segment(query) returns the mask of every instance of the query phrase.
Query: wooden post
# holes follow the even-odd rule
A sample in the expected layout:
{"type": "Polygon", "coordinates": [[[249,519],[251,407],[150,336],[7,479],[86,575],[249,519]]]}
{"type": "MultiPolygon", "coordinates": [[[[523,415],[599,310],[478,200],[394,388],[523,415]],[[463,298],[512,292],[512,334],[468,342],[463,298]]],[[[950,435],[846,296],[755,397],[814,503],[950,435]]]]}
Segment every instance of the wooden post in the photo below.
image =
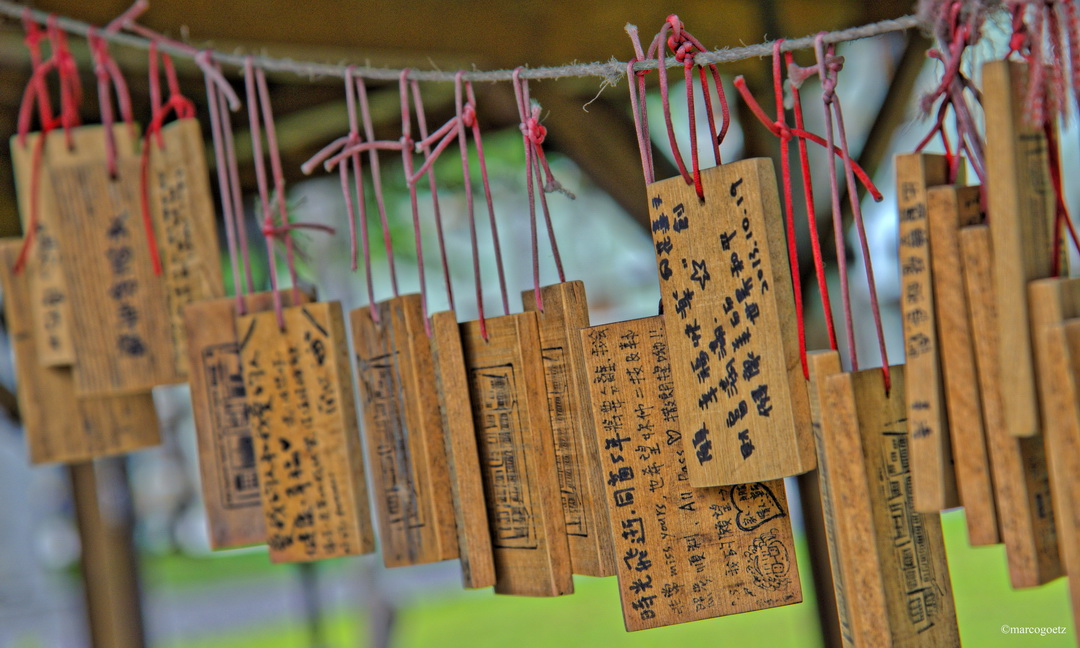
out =
{"type": "Polygon", "coordinates": [[[82,546],[81,561],[89,629],[93,648],[144,648],[145,641],[138,576],[138,561],[133,544],[130,497],[123,457],[100,460],[96,468],[93,462],[70,463],[69,470],[80,538],[82,546]],[[103,486],[99,492],[98,475],[103,486]]]}

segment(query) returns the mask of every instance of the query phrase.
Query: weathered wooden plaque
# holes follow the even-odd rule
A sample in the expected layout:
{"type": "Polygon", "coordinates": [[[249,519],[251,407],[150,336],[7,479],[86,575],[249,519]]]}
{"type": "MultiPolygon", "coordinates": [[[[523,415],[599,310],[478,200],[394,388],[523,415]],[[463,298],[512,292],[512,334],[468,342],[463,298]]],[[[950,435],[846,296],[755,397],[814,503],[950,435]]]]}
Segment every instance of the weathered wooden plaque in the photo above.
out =
{"type": "Polygon", "coordinates": [[[1010,368],[1000,376],[1003,417],[1009,434],[1021,437],[1038,435],[1040,426],[1031,331],[1027,303],[1027,285],[1030,280],[1052,276],[1055,202],[1049,170],[1048,146],[1041,126],[1031,124],[1025,115],[1027,80],[1026,64],[995,60],[983,66],[983,101],[986,124],[986,145],[985,150],[989,217],[995,260],[993,268],[998,317],[997,322],[1001,366],[1010,368]]]}
{"type": "MultiPolygon", "coordinates": [[[[840,557],[845,572],[855,646],[961,646],[939,514],[918,512],[914,506],[908,448],[910,437],[906,419],[904,366],[891,366],[891,391],[886,395],[881,368],[824,376],[822,432],[828,443],[862,452],[848,458],[860,469],[846,479],[833,473],[834,496],[838,502],[840,557]],[[871,512],[872,528],[867,528],[866,511],[871,512]]],[[[854,465],[843,460],[830,464],[830,471],[849,471],[854,465]]]]}
{"type": "Polygon", "coordinates": [[[604,498],[614,533],[620,596],[626,630],[634,631],[801,602],[802,596],[783,480],[693,489],[689,480],[690,451],[682,444],[664,317],[656,316],[583,329],[580,333],[588,375],[597,446],[602,455],[602,468],[608,476],[604,498]]]}
{"type": "Polygon", "coordinates": [[[959,504],[949,431],[935,320],[935,302],[927,196],[928,186],[947,184],[947,161],[943,156],[918,154],[898,155],[895,160],[899,222],[899,258],[901,273],[901,302],[906,353],[906,369],[910,378],[907,393],[907,415],[911,436],[911,469],[916,510],[936,512],[959,504]]]}
{"type": "MultiPolygon", "coordinates": [[[[221,549],[266,542],[266,530],[259,489],[255,445],[250,426],[236,323],[237,303],[233,297],[193,302],[183,308],[192,407],[196,430],[202,488],[211,548],[221,549]]],[[[263,292],[242,296],[246,313],[257,313],[273,309],[273,293],[263,292]]],[[[281,292],[283,303],[291,307],[293,290],[281,292]]],[[[304,304],[313,301],[308,294],[300,293],[304,304]]]]}
{"type": "Polygon", "coordinates": [[[305,561],[372,552],[374,547],[360,442],[357,432],[347,340],[339,302],[326,302],[284,308],[285,329],[280,329],[274,312],[260,312],[239,317],[240,351],[251,432],[255,440],[256,462],[271,560],[275,562],[305,561]]]}
{"type": "MultiPolygon", "coordinates": [[[[77,359],[71,333],[72,318],[67,286],[62,267],[62,257],[55,231],[56,201],[48,168],[53,165],[62,166],[105,159],[105,132],[103,126],[83,126],[70,130],[72,148],[68,149],[68,141],[64,132],[57,130],[50,133],[43,147],[37,181],[37,228],[24,272],[28,275],[31,295],[31,313],[36,330],[41,332],[37,339],[39,361],[48,366],[73,365],[77,359]]],[[[30,226],[33,160],[40,134],[30,134],[24,145],[20,145],[18,136],[11,138],[11,154],[19,209],[24,232],[30,226]]],[[[113,130],[119,150],[133,151],[135,146],[127,125],[116,125],[113,130]]]]}
{"type": "Polygon", "coordinates": [[[1003,343],[998,337],[997,306],[993,273],[997,263],[988,225],[977,225],[961,229],[960,238],[971,328],[976,332],[974,338],[984,417],[1001,533],[1006,548],[1011,582],[1014,588],[1031,587],[1050,581],[1062,574],[1051,496],[1046,453],[1042,437],[1017,438],[1009,434],[1004,418],[1002,376],[1011,372],[1014,364],[1002,365],[998,347],[1003,343]]]}
{"type": "Polygon", "coordinates": [[[1080,620],[1080,509],[1080,481],[1075,478],[1080,472],[1080,319],[1071,319],[1046,328],[1042,333],[1051,352],[1049,365],[1040,365],[1043,382],[1052,386],[1049,396],[1049,407],[1044,409],[1045,423],[1045,439],[1050,459],[1050,472],[1055,518],[1061,556],[1068,576],[1073,616],[1074,620],[1080,620]]]}
{"type": "Polygon", "coordinates": [[[547,393],[537,317],[533,312],[486,319],[487,340],[481,335],[479,321],[464,322],[459,327],[465,361],[495,561],[496,593],[535,596],[553,596],[573,593],[572,568],[556,472],[555,450],[547,404],[547,393]]]}
{"type": "Polygon", "coordinates": [[[160,146],[156,137],[149,140],[148,172],[149,204],[162,264],[165,295],[176,372],[186,376],[188,371],[187,339],[184,328],[183,307],[190,303],[224,296],[215,216],[203,141],[198,121],[192,118],[175,121],[162,129],[160,146]]]}
{"type": "MultiPolygon", "coordinates": [[[[959,188],[944,186],[927,190],[927,221],[930,237],[933,282],[936,304],[934,309],[941,367],[957,488],[965,513],[969,541],[972,546],[997,544],[1000,540],[984,426],[972,334],[967,315],[967,301],[963,280],[963,269],[959,241],[959,228],[981,223],[980,192],[978,186],[959,188]]],[[[914,376],[908,364],[908,377],[914,376]]],[[[909,390],[913,388],[909,379],[909,390]]]]}
{"type": "Polygon", "coordinates": [[[664,315],[671,342],[673,381],[681,416],[691,484],[698,487],[767,481],[812,470],[815,458],[805,380],[802,372],[790,272],[772,160],[757,157],[702,170],[705,199],[700,202],[693,187],[677,177],[649,185],[651,227],[656,250],[664,315]]]}
{"type": "Polygon", "coordinates": [[[1060,277],[1032,281],[1027,286],[1028,305],[1041,410],[1046,412],[1051,406],[1051,393],[1054,386],[1044,378],[1045,374],[1044,368],[1052,363],[1050,344],[1046,331],[1047,327],[1059,325],[1066,320],[1080,317],[1080,277],[1060,277]]]}
{"type": "Polygon", "coordinates": [[[71,367],[48,367],[37,361],[38,346],[36,338],[42,333],[32,318],[30,278],[26,273],[15,275],[12,270],[22,244],[21,239],[2,239],[0,243],[0,280],[2,284],[7,328],[15,358],[18,402],[31,462],[36,464],[59,462],[70,463],[88,461],[96,457],[124,453],[160,444],[160,433],[152,398],[149,393],[110,397],[76,398],[71,367]]]}
{"type": "Polygon", "coordinates": [[[368,454],[373,464],[377,511],[384,563],[390,568],[452,559],[459,555],[442,423],[432,365],[430,343],[425,331],[419,295],[404,295],[378,303],[379,323],[373,320],[370,307],[355,309],[350,315],[359,373],[368,454]]]}
{"type": "MultiPolygon", "coordinates": [[[[872,582],[871,578],[860,572],[873,564],[876,554],[869,556],[871,561],[855,561],[840,545],[850,546],[853,541],[862,547],[873,546],[872,516],[865,490],[852,497],[849,483],[866,489],[860,444],[843,443],[839,434],[823,435],[823,408],[828,402],[825,390],[825,377],[843,372],[838,351],[812,351],[806,355],[810,378],[808,390],[817,457],[817,467],[823,519],[841,637],[844,646],[854,646],[855,635],[866,636],[870,629],[854,627],[855,622],[864,623],[865,617],[850,613],[851,597],[848,583],[872,582]]],[[[858,593],[856,600],[865,601],[881,609],[882,591],[873,587],[858,593]]]]}
{"type": "Polygon", "coordinates": [[[522,291],[522,300],[526,311],[537,311],[548,396],[548,408],[555,445],[556,464],[574,573],[592,576],[614,576],[616,567],[612,534],[607,515],[601,504],[604,492],[604,481],[601,471],[600,455],[595,442],[596,435],[589,409],[588,385],[579,331],[590,324],[584,285],[580,280],[541,287],[541,297],[544,309],[539,313],[533,289],[522,291]]]}
{"type": "Polygon", "coordinates": [[[185,381],[176,369],[162,279],[154,274],[140,207],[140,160],[133,152],[122,149],[117,162],[117,178],[111,178],[105,159],[49,167],[56,205],[55,233],[62,252],[62,263],[72,311],[72,336],[79,357],[74,369],[77,394],[98,395],[144,392],[158,385],[185,381]]]}
{"type": "Polygon", "coordinates": [[[464,586],[468,588],[492,587],[496,581],[492,539],[484,493],[479,454],[460,333],[456,315],[451,310],[433,314],[431,347],[439,402],[442,417],[451,490],[453,497],[458,543],[464,586]]]}

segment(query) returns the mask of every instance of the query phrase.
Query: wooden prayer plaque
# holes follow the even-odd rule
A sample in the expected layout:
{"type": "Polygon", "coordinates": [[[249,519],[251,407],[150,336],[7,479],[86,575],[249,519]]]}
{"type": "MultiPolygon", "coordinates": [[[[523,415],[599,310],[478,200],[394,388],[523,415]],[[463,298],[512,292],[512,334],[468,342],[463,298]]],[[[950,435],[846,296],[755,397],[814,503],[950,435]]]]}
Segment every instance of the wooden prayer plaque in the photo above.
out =
{"type": "MultiPolygon", "coordinates": [[[[859,577],[866,579],[866,575],[859,573],[860,568],[864,571],[873,561],[842,560],[851,557],[842,553],[840,545],[842,530],[849,545],[853,537],[861,547],[873,546],[872,515],[864,492],[853,498],[847,483],[863,484],[862,469],[861,444],[843,443],[836,433],[827,438],[823,434],[823,403],[828,403],[825,391],[825,377],[843,372],[838,351],[812,351],[806,355],[810,377],[808,391],[817,457],[818,482],[841,639],[845,647],[854,646],[856,632],[852,621],[865,622],[864,616],[853,616],[850,612],[848,581],[857,582],[859,577]],[[841,502],[836,499],[839,494],[845,497],[841,502]],[[841,482],[834,487],[834,479],[841,482]],[[846,525],[841,531],[840,522],[846,525]]],[[[881,609],[881,592],[872,588],[859,594],[865,598],[870,597],[871,603],[881,609]]],[[[865,636],[871,629],[859,628],[859,636],[865,636]]]]}
{"type": "MultiPolygon", "coordinates": [[[[993,275],[996,264],[989,226],[977,225],[960,229],[960,238],[971,328],[977,332],[974,338],[984,417],[1001,533],[1006,548],[1011,582],[1014,588],[1031,587],[1050,581],[1062,574],[1057,535],[1052,507],[1047,460],[1042,437],[1017,438],[1009,434],[1004,420],[1002,376],[1012,371],[1014,364],[1000,365],[997,312],[993,275]]],[[[1009,308],[1021,308],[1016,303],[1009,308]]]]}
{"type": "Polygon", "coordinates": [[[485,500],[477,442],[464,357],[457,318],[452,310],[433,314],[431,324],[433,332],[431,343],[434,370],[445,437],[447,461],[453,498],[459,551],[465,588],[481,588],[493,586],[496,580],[490,528],[485,500]]]}
{"type": "Polygon", "coordinates": [[[1038,435],[1040,426],[1031,332],[1027,304],[1027,283],[1034,279],[1049,277],[1052,271],[1055,200],[1049,172],[1048,146],[1041,126],[1031,125],[1025,116],[1027,73],[1026,64],[994,60],[983,66],[983,101],[986,125],[986,145],[985,150],[989,217],[995,260],[993,268],[998,317],[997,322],[1001,366],[1010,368],[1000,376],[1003,417],[1009,434],[1022,437],[1038,435]]]}
{"type": "Polygon", "coordinates": [[[620,596],[626,630],[634,631],[801,602],[802,596],[783,480],[693,489],[688,478],[691,451],[682,445],[664,317],[656,316],[582,329],[581,333],[597,435],[595,442],[602,455],[602,468],[608,477],[604,498],[613,528],[620,596]]]}
{"type": "Polygon", "coordinates": [[[911,437],[911,459],[912,483],[916,511],[935,512],[959,505],[949,432],[935,323],[935,300],[931,260],[931,240],[928,215],[927,187],[947,184],[947,161],[943,156],[918,154],[898,155],[895,160],[899,222],[899,259],[901,270],[901,302],[906,353],[906,370],[910,379],[907,394],[907,416],[911,437]]]}
{"type": "Polygon", "coordinates": [[[3,289],[7,329],[14,355],[19,408],[26,435],[31,463],[76,462],[88,461],[96,457],[124,453],[160,444],[159,426],[150,393],[114,397],[80,398],[75,397],[73,374],[70,367],[47,367],[37,361],[39,330],[32,318],[30,278],[25,272],[15,276],[12,270],[22,244],[21,239],[2,239],[0,243],[0,279],[3,289]]]}
{"type": "Polygon", "coordinates": [[[464,322],[459,327],[465,360],[495,560],[496,593],[535,596],[553,596],[573,593],[571,561],[557,477],[554,445],[549,416],[537,314],[530,312],[486,319],[487,341],[481,335],[479,321],[464,322]]]}
{"type": "MultiPolygon", "coordinates": [[[[83,126],[70,130],[72,148],[68,149],[68,139],[63,131],[57,129],[48,135],[42,153],[37,181],[37,228],[24,271],[28,276],[31,299],[31,313],[35,329],[42,333],[36,337],[38,348],[38,361],[50,367],[75,364],[76,354],[71,332],[72,322],[71,307],[62,265],[62,255],[56,234],[57,207],[48,167],[101,160],[105,154],[105,132],[103,126],[83,126]]],[[[36,133],[28,136],[24,147],[16,136],[11,139],[11,153],[19,209],[24,232],[29,230],[31,209],[31,188],[34,152],[41,134],[36,133]]],[[[125,125],[116,125],[113,131],[120,150],[134,150],[131,130],[125,125]]]]}
{"type": "Polygon", "coordinates": [[[590,324],[584,285],[580,280],[541,287],[543,311],[538,312],[534,290],[522,291],[522,300],[526,311],[537,311],[548,396],[548,407],[555,444],[555,457],[573,569],[574,573],[592,576],[610,576],[615,574],[615,560],[611,529],[601,503],[604,493],[604,483],[593,421],[588,409],[589,393],[579,331],[590,324]]]}
{"type": "MultiPolygon", "coordinates": [[[[963,269],[959,241],[959,228],[981,223],[980,192],[978,186],[959,188],[944,186],[927,190],[929,235],[935,303],[934,312],[947,411],[957,487],[965,512],[969,543],[974,546],[1000,543],[989,460],[986,449],[986,434],[983,427],[982,410],[971,329],[967,318],[967,301],[963,280],[963,269]]],[[[909,378],[913,375],[910,363],[907,370],[909,378]]],[[[909,379],[909,398],[913,386],[909,379]]]]}
{"type": "MultiPolygon", "coordinates": [[[[236,322],[237,304],[235,297],[193,302],[183,308],[186,337],[185,347],[189,356],[189,376],[192,407],[197,436],[200,474],[211,548],[222,549],[266,542],[266,530],[258,483],[255,443],[250,427],[236,322]]],[[[273,294],[268,291],[243,296],[246,313],[256,313],[273,309],[273,294]]],[[[293,290],[281,292],[283,304],[291,307],[293,290]]],[[[309,295],[301,293],[303,304],[313,301],[309,295]]]]}
{"type": "Polygon", "coordinates": [[[1042,411],[1046,412],[1051,406],[1051,392],[1054,386],[1045,379],[1046,373],[1044,368],[1050,366],[1053,360],[1050,356],[1049,339],[1046,333],[1048,327],[1058,325],[1066,320],[1080,317],[1080,277],[1059,277],[1032,281],[1027,288],[1029,312],[1040,404],[1042,411]]]}
{"type": "Polygon", "coordinates": [[[397,297],[378,303],[379,322],[372,320],[371,307],[356,309],[350,315],[359,371],[368,455],[373,465],[377,515],[385,566],[397,567],[458,558],[458,543],[439,401],[434,382],[430,343],[424,327],[420,296],[414,294],[397,297]]]}
{"type": "Polygon", "coordinates": [[[74,368],[76,390],[79,395],[107,395],[149,391],[153,386],[185,381],[176,369],[162,279],[154,274],[140,207],[140,159],[127,147],[118,149],[117,178],[111,178],[104,157],[94,161],[49,166],[56,203],[56,236],[62,252],[62,262],[72,310],[72,336],[79,355],[74,368]]]}
{"type": "Polygon", "coordinates": [[[1048,327],[1043,332],[1050,352],[1050,365],[1040,366],[1044,384],[1050,384],[1049,407],[1044,410],[1046,442],[1050,459],[1050,472],[1056,527],[1058,531],[1061,556],[1069,579],[1069,586],[1074,621],[1080,619],[1080,509],[1080,482],[1075,478],[1080,470],[1080,319],[1071,319],[1048,327]]]}
{"type": "Polygon", "coordinates": [[[250,426],[255,445],[260,492],[272,562],[296,562],[372,552],[375,548],[354,405],[347,340],[339,302],[325,302],[284,308],[285,330],[280,329],[274,311],[260,312],[236,318],[250,426]]]}
{"type": "Polygon", "coordinates": [[[224,296],[214,209],[202,136],[198,121],[192,118],[175,121],[161,130],[161,147],[155,137],[146,145],[150,147],[148,177],[150,214],[152,218],[162,264],[166,306],[169,319],[172,347],[177,371],[185,377],[188,373],[187,339],[184,328],[183,307],[190,303],[224,296]]]}
{"type": "Polygon", "coordinates": [[[790,272],[772,160],[757,157],[703,170],[704,202],[680,176],[648,186],[652,227],[660,278],[663,311],[671,344],[673,378],[687,452],[691,484],[696,487],[737,484],[781,478],[814,469],[815,459],[805,379],[802,372],[790,272]]]}
{"type": "Polygon", "coordinates": [[[918,512],[914,507],[908,447],[909,437],[906,415],[904,366],[890,368],[891,390],[887,396],[881,368],[824,376],[822,433],[827,445],[843,450],[831,464],[833,495],[837,503],[839,554],[847,586],[854,646],[961,646],[939,514],[918,512]]]}

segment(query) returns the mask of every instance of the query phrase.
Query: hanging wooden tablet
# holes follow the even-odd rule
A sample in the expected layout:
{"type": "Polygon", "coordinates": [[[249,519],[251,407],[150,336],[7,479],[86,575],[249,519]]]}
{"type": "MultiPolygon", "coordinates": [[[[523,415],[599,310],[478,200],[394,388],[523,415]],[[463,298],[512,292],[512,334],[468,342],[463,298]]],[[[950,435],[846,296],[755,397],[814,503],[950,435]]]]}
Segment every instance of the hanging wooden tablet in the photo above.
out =
{"type": "MultiPolygon", "coordinates": [[[[960,639],[939,514],[918,512],[914,506],[908,448],[910,436],[906,419],[905,378],[903,365],[890,367],[891,391],[886,395],[881,368],[824,376],[822,433],[828,442],[846,448],[847,458],[861,468],[847,480],[833,473],[834,496],[840,504],[840,556],[847,581],[855,646],[960,646],[960,639]],[[868,527],[865,515],[869,510],[872,526],[868,527]]],[[[843,460],[830,464],[830,470],[850,470],[853,465],[843,460]]]]}
{"type": "Polygon", "coordinates": [[[947,184],[947,160],[944,156],[918,154],[898,155],[895,160],[899,219],[899,260],[901,268],[901,300],[906,353],[906,370],[910,379],[907,394],[907,417],[911,435],[911,458],[912,484],[916,511],[935,512],[959,505],[949,432],[935,321],[935,301],[931,259],[931,240],[928,218],[927,187],[947,184]]]}
{"type": "Polygon", "coordinates": [[[815,460],[805,380],[801,370],[792,287],[772,160],[759,158],[743,160],[703,170],[704,203],[680,176],[648,185],[653,238],[656,250],[664,316],[670,336],[675,396],[679,405],[691,484],[697,487],[765,481],[812,470],[815,460]]]}
{"type": "MultiPolygon", "coordinates": [[[[1080,579],[1080,545],[1077,526],[1077,504],[1080,500],[1074,497],[1072,485],[1080,467],[1080,422],[1075,413],[1074,384],[1080,373],[1074,374],[1072,367],[1080,363],[1080,355],[1070,355],[1067,344],[1066,323],[1080,316],[1080,277],[1036,280],[1028,285],[1029,304],[1043,421],[1044,438],[1060,552],[1068,573],[1080,579]]],[[[1080,607],[1080,589],[1074,599],[1080,607]]]]}
{"type": "Polygon", "coordinates": [[[657,316],[582,329],[580,333],[589,382],[593,417],[607,486],[604,498],[614,533],[620,596],[626,630],[633,631],[797,603],[802,597],[783,480],[703,488],[690,487],[688,468],[691,453],[682,443],[664,317],[657,316]]]}
{"type": "Polygon", "coordinates": [[[557,480],[554,444],[549,417],[538,321],[534,312],[485,319],[487,340],[481,334],[479,321],[462,322],[460,330],[475,424],[495,560],[496,593],[535,596],[553,596],[573,593],[571,562],[557,480]]]}
{"type": "Polygon", "coordinates": [[[995,60],[983,66],[983,101],[986,124],[986,165],[989,219],[995,257],[994,288],[997,298],[999,352],[1001,366],[1010,368],[1000,376],[1003,418],[1010,435],[1024,437],[1038,435],[1040,426],[1031,333],[1027,304],[1027,283],[1033,279],[1049,277],[1052,270],[1053,248],[1054,196],[1049,171],[1048,146],[1041,126],[1032,125],[1025,116],[1027,73],[1026,64],[995,60]]]}
{"type": "MultiPolygon", "coordinates": [[[[961,188],[943,186],[927,189],[927,223],[929,230],[936,327],[949,428],[957,487],[964,510],[970,544],[974,546],[1000,543],[990,466],[987,451],[973,341],[967,315],[967,306],[959,241],[959,228],[982,222],[979,186],[961,188]]],[[[912,365],[908,364],[908,377],[912,376],[912,365]]],[[[909,379],[909,391],[913,388],[909,379]]]]}
{"type": "MultiPolygon", "coordinates": [[[[862,485],[861,444],[842,443],[841,435],[833,434],[826,437],[823,430],[823,404],[828,403],[825,391],[825,377],[842,372],[839,352],[830,350],[807,353],[807,363],[810,375],[808,390],[817,457],[817,469],[825,531],[841,638],[844,646],[854,646],[856,635],[865,637],[873,629],[857,628],[852,623],[865,623],[865,616],[851,614],[849,583],[870,582],[864,573],[873,565],[875,556],[862,551],[848,552],[841,548],[842,536],[846,546],[868,547],[873,545],[872,517],[865,491],[859,491],[852,497],[851,484],[862,485]]],[[[856,600],[870,602],[871,606],[880,609],[883,592],[878,589],[862,587],[863,591],[856,592],[856,600]]]]}
{"type": "Polygon", "coordinates": [[[101,395],[143,392],[157,385],[182,382],[185,378],[176,371],[162,279],[154,273],[140,206],[140,161],[129,139],[117,138],[117,177],[110,177],[103,136],[96,144],[100,154],[96,159],[75,163],[51,164],[49,170],[57,206],[55,234],[62,253],[62,263],[72,311],[72,337],[79,356],[73,371],[78,395],[101,395]]]}
{"type": "MultiPolygon", "coordinates": [[[[185,347],[189,357],[189,377],[192,407],[198,444],[200,474],[211,549],[221,549],[266,542],[266,530],[258,483],[255,444],[249,422],[236,322],[237,303],[234,297],[193,302],[183,308],[186,337],[185,347]]],[[[273,295],[269,291],[242,296],[246,312],[255,313],[273,310],[273,295]]],[[[284,305],[291,305],[293,290],[281,292],[284,305]]],[[[314,299],[301,291],[302,304],[314,299]]]]}
{"type": "Polygon", "coordinates": [[[159,143],[157,136],[151,136],[145,145],[149,147],[148,165],[149,206],[162,263],[164,288],[174,362],[178,373],[187,377],[188,367],[187,339],[184,328],[183,307],[190,303],[224,296],[215,218],[203,141],[198,121],[189,117],[170,123],[161,130],[159,143]]]}
{"type": "Polygon", "coordinates": [[[355,413],[347,343],[342,312],[338,301],[285,307],[283,331],[274,312],[254,313],[237,318],[242,366],[251,432],[254,438],[260,490],[271,560],[275,562],[296,562],[372,552],[375,548],[355,413]]]}
{"type": "MultiPolygon", "coordinates": [[[[71,308],[62,265],[62,258],[56,235],[56,201],[48,168],[52,165],[62,166],[101,159],[105,134],[102,126],[86,126],[70,129],[70,149],[65,132],[58,130],[49,133],[42,149],[37,181],[38,187],[36,198],[37,225],[34,239],[24,271],[29,278],[32,320],[36,330],[41,332],[37,339],[39,361],[47,366],[61,366],[75,364],[76,355],[71,333],[71,308]]],[[[24,232],[30,227],[31,209],[31,189],[34,152],[39,143],[40,134],[30,134],[22,146],[17,135],[11,139],[12,164],[20,214],[24,232]]],[[[118,125],[113,128],[114,136],[132,145],[131,135],[126,125],[118,125]]]]}
{"type": "Polygon", "coordinates": [[[541,287],[542,312],[537,311],[535,291],[522,291],[524,310],[537,312],[548,396],[548,410],[555,442],[555,457],[573,569],[574,573],[592,576],[610,576],[615,574],[615,557],[608,517],[601,505],[604,485],[592,417],[588,410],[588,384],[581,347],[579,330],[590,326],[584,286],[580,280],[541,287]]]}
{"type": "Polygon", "coordinates": [[[2,239],[0,243],[0,280],[3,290],[7,330],[14,354],[20,416],[24,425],[31,463],[76,462],[87,461],[97,457],[128,452],[160,444],[159,426],[150,393],[115,397],[79,398],[75,396],[73,375],[70,367],[48,367],[37,361],[39,330],[32,318],[30,278],[25,272],[15,275],[12,271],[22,245],[21,239],[2,239]]]}
{"type": "Polygon", "coordinates": [[[1048,408],[1044,410],[1046,442],[1050,459],[1050,471],[1056,525],[1061,556],[1068,576],[1073,618],[1080,619],[1080,506],[1080,482],[1075,477],[1080,469],[1080,319],[1071,319],[1047,327],[1043,332],[1047,346],[1051,352],[1049,364],[1040,367],[1044,383],[1051,385],[1048,408]]]}
{"type": "Polygon", "coordinates": [[[453,498],[459,551],[465,588],[481,588],[494,586],[496,579],[491,534],[481,475],[481,468],[467,375],[458,322],[452,310],[434,313],[431,319],[433,333],[431,343],[433,364],[445,438],[447,461],[453,498]]]}
{"type": "Polygon", "coordinates": [[[430,344],[424,328],[420,296],[412,293],[377,303],[379,322],[373,320],[370,306],[351,311],[350,317],[357,359],[368,455],[373,465],[376,509],[384,562],[388,568],[452,559],[458,556],[456,530],[441,415],[432,366],[430,344]]]}
{"type": "Polygon", "coordinates": [[[1004,420],[1002,375],[1010,373],[1013,365],[1001,365],[999,330],[993,275],[997,261],[994,257],[989,226],[977,225],[960,229],[960,238],[971,328],[975,333],[974,338],[984,417],[1001,533],[1006,548],[1011,582],[1014,588],[1030,587],[1050,581],[1062,574],[1051,497],[1046,454],[1042,439],[1037,437],[1019,438],[1010,435],[1004,420]]]}

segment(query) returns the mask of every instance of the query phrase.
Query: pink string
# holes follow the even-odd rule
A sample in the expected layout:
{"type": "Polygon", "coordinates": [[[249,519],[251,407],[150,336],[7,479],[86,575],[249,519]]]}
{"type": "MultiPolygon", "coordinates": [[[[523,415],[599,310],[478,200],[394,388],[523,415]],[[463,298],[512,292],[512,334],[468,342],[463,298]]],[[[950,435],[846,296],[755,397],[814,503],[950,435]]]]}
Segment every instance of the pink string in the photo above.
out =
{"type": "Polygon", "coordinates": [[[652,148],[648,125],[646,105],[646,90],[644,78],[647,71],[634,71],[634,65],[645,59],[645,54],[641,45],[636,26],[629,24],[625,27],[635,51],[635,57],[627,63],[627,74],[632,112],[644,179],[646,186],[656,181],[652,153],[652,148]]]}
{"type": "MultiPolygon", "coordinates": [[[[478,318],[481,336],[486,342],[488,339],[484,306],[478,240],[475,219],[466,133],[467,128],[475,128],[477,123],[475,103],[463,104],[463,71],[459,71],[455,76],[455,118],[457,122],[456,132],[460,151],[469,227],[474,277],[474,284],[478,313],[478,318]]],[[[471,83],[466,82],[465,86],[471,89],[471,83]]]]}
{"type": "Polygon", "coordinates": [[[413,171],[413,141],[411,133],[411,118],[409,106],[409,96],[410,86],[407,76],[409,69],[404,68],[399,78],[399,88],[402,122],[401,151],[405,176],[408,184],[414,234],[414,243],[417,255],[418,274],[423,314],[426,334],[431,338],[432,332],[427,307],[426,276],[424,264],[416,182],[417,179],[413,171]]]}
{"type": "Polygon", "coordinates": [[[115,118],[109,91],[111,85],[115,92],[119,111],[134,140],[135,137],[135,127],[127,85],[115,62],[110,55],[106,41],[91,27],[87,36],[92,57],[97,84],[100,112],[105,133],[107,166],[111,177],[117,178],[117,152],[113,126],[115,118]]]}
{"type": "MultiPolygon", "coordinates": [[[[510,313],[508,292],[501,248],[494,208],[493,200],[480,129],[474,112],[473,123],[471,127],[474,141],[476,145],[478,161],[481,173],[481,177],[488,209],[489,220],[500,288],[504,314],[508,315],[510,313]]],[[[471,82],[467,83],[465,87],[468,104],[476,107],[476,101],[471,82]]]]}
{"type": "MultiPolygon", "coordinates": [[[[835,94],[839,71],[844,61],[835,55],[835,45],[825,46],[824,33],[819,33],[815,39],[815,49],[819,76],[823,89],[822,96],[825,112],[827,139],[831,149],[833,141],[833,119],[836,124],[836,131],[839,136],[849,202],[862,251],[873,317],[878,340],[885,390],[887,395],[892,387],[886,346],[872,265],[855,178],[854,165],[849,154],[849,148],[839,99],[835,94]]],[[[835,163],[830,163],[830,187],[833,199],[834,225],[838,245],[837,254],[840,259],[844,256],[842,218],[839,212],[839,193],[836,176],[835,163]]],[[[841,278],[844,299],[845,319],[849,328],[849,341],[853,370],[857,370],[857,356],[851,322],[852,317],[846,277],[846,269],[842,263],[841,278]]]]}
{"type": "Polygon", "coordinates": [[[540,277],[534,182],[540,186],[540,201],[560,283],[565,282],[565,275],[545,194],[549,191],[562,187],[554,179],[545,157],[542,145],[546,137],[546,128],[539,123],[541,108],[530,100],[528,82],[520,77],[522,66],[514,70],[512,78],[519,115],[520,125],[526,157],[526,181],[530,214],[530,223],[534,296],[538,311],[543,312],[540,277]],[[541,172],[541,166],[545,170],[548,180],[545,185],[541,172]]]}
{"type": "Polygon", "coordinates": [[[416,145],[424,153],[430,190],[432,195],[433,211],[441,260],[450,311],[455,310],[454,299],[445,241],[443,223],[440,212],[436,180],[432,165],[438,153],[433,153],[426,141],[428,137],[428,131],[426,117],[418,82],[412,79],[411,86],[421,142],[416,145]]]}
{"type": "Polygon", "coordinates": [[[250,256],[247,229],[244,225],[244,211],[241,187],[239,177],[238,163],[235,149],[232,122],[229,107],[226,103],[227,98],[223,92],[220,84],[217,84],[220,95],[219,112],[221,119],[233,212],[235,216],[239,247],[247,284],[247,293],[255,293],[252,266],[250,256]]]}
{"type": "MultiPolygon", "coordinates": [[[[381,225],[384,245],[388,260],[390,278],[393,294],[396,298],[400,294],[398,285],[390,231],[387,216],[381,178],[381,169],[377,151],[374,147],[368,150],[372,181],[381,225]]],[[[359,103],[366,139],[370,142],[375,143],[374,131],[365,84],[360,80],[357,85],[359,103]]],[[[394,150],[391,146],[385,147],[394,150]]]]}

